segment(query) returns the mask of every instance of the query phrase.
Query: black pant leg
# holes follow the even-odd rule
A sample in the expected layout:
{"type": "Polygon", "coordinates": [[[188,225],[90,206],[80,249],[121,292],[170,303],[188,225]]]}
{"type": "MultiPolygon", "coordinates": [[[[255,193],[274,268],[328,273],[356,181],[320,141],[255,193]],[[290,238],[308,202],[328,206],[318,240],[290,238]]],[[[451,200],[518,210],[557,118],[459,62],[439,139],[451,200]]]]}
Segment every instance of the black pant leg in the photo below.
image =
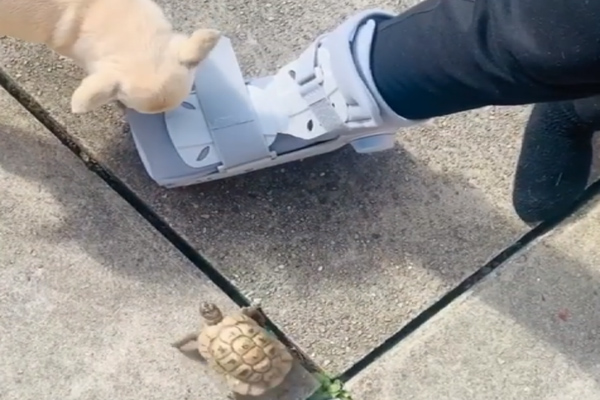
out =
{"type": "Polygon", "coordinates": [[[392,19],[379,23],[372,47],[372,69],[375,82],[383,98],[398,114],[411,119],[429,118],[492,105],[515,105],[574,99],[600,94],[600,0],[427,0],[392,19]]]}

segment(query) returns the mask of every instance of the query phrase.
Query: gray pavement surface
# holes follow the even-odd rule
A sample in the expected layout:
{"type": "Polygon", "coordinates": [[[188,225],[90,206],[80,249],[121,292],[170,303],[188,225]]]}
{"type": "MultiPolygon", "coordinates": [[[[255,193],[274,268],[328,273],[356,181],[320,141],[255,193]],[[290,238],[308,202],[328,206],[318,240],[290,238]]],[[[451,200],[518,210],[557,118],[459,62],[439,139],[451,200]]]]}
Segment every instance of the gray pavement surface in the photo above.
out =
{"type": "MultiPolygon", "coordinates": [[[[213,301],[226,310],[235,310],[235,305],[203,276],[129,206],[4,92],[0,90],[0,287],[0,400],[81,399],[118,399],[122,400],[161,399],[225,400],[227,393],[220,380],[201,364],[190,360],[169,345],[199,325],[198,305],[200,301],[213,301]]],[[[316,381],[297,365],[287,384],[278,391],[267,395],[266,399],[303,400],[316,389],[316,381]]]]}
{"type": "Polygon", "coordinates": [[[596,202],[552,232],[521,251],[485,280],[440,313],[413,335],[372,365],[348,385],[354,399],[453,400],[576,400],[600,398],[600,325],[598,312],[600,279],[600,250],[597,239],[600,228],[600,203],[596,202]]]}
{"type": "MultiPolygon", "coordinates": [[[[345,370],[528,229],[516,219],[510,205],[511,180],[521,132],[526,115],[525,108],[491,108],[440,119],[433,126],[407,130],[398,135],[398,150],[370,156],[355,155],[351,149],[219,182],[172,190],[161,189],[147,177],[121,118],[114,107],[81,118],[70,114],[68,100],[82,75],[80,71],[43,48],[3,38],[0,42],[0,62],[3,68],[68,130],[70,134],[145,200],[161,216],[251,299],[260,299],[273,319],[320,364],[333,373],[345,370]]],[[[201,25],[219,28],[231,38],[247,76],[270,73],[292,59],[322,31],[330,29],[355,10],[377,6],[400,11],[410,3],[326,0],[253,2],[230,0],[209,2],[160,0],[177,27],[188,32],[201,25]]]]}

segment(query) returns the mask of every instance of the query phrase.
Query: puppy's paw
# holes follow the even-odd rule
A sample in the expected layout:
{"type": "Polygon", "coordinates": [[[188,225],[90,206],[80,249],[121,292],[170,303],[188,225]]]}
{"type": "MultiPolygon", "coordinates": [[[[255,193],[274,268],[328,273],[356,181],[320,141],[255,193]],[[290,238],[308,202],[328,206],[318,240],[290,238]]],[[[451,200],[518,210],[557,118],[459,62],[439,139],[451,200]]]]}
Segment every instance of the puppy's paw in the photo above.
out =
{"type": "Polygon", "coordinates": [[[200,62],[206,58],[219,41],[222,35],[220,31],[213,29],[198,29],[186,40],[181,45],[179,52],[179,59],[182,64],[189,68],[195,68],[200,62]]]}
{"type": "Polygon", "coordinates": [[[74,92],[71,99],[71,111],[75,114],[83,114],[94,110],[110,102],[116,98],[116,94],[118,87],[117,81],[109,74],[97,73],[84,78],[81,82],[80,85],[74,92]]]}
{"type": "Polygon", "coordinates": [[[195,37],[198,42],[202,43],[206,46],[211,48],[215,46],[218,42],[222,35],[221,31],[214,29],[197,29],[192,35],[192,37],[195,37]]]}
{"type": "Polygon", "coordinates": [[[92,110],[83,102],[78,99],[73,95],[71,99],[71,112],[74,114],[83,114],[88,112],[92,110]]]}

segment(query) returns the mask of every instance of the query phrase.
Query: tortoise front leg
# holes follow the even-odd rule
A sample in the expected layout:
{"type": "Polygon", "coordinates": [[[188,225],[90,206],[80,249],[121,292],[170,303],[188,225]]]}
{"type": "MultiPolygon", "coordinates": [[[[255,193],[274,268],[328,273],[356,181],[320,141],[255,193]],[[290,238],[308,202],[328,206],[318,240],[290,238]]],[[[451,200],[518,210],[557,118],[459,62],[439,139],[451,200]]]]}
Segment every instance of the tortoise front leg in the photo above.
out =
{"type": "Polygon", "coordinates": [[[176,342],[172,343],[172,347],[176,348],[188,358],[198,362],[206,362],[198,350],[198,342],[197,344],[198,333],[190,333],[181,339],[176,342]]]}
{"type": "Polygon", "coordinates": [[[198,337],[198,333],[197,332],[193,332],[186,335],[186,336],[179,340],[171,344],[171,346],[176,348],[181,351],[184,346],[188,344],[192,341],[196,341],[198,337]]]}
{"type": "Polygon", "coordinates": [[[266,317],[260,306],[256,305],[254,306],[246,307],[242,308],[242,313],[248,317],[256,321],[260,326],[264,328],[266,325],[266,317]]]}

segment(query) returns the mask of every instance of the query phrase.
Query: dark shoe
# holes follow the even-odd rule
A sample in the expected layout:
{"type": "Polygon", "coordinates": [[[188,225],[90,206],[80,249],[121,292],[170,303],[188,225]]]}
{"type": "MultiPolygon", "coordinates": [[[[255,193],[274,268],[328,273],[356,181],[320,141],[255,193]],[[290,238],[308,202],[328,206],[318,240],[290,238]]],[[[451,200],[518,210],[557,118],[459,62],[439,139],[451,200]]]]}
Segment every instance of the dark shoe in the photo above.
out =
{"type": "Polygon", "coordinates": [[[513,203],[516,212],[524,222],[532,224],[557,216],[568,209],[585,190],[589,177],[593,155],[592,140],[594,132],[600,129],[600,96],[581,100],[538,104],[534,106],[525,130],[514,182],[513,203]]]}

